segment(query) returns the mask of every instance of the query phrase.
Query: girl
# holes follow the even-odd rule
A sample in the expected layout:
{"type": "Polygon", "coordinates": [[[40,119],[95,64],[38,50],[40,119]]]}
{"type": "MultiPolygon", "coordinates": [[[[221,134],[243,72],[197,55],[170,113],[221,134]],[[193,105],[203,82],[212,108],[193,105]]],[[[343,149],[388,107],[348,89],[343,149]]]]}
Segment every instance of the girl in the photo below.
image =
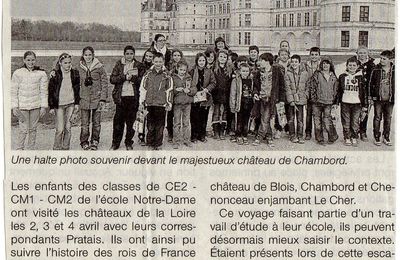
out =
{"type": "Polygon", "coordinates": [[[83,49],[79,67],[80,79],[80,100],[81,122],[81,126],[80,143],[83,150],[97,150],[100,138],[101,122],[101,111],[105,104],[108,94],[108,81],[106,72],[103,65],[94,55],[94,49],[89,46],[83,49]],[[92,124],[92,131],[90,143],[89,140],[90,133],[89,129],[90,121],[92,124]]]}
{"type": "Polygon", "coordinates": [[[20,129],[16,149],[21,150],[25,149],[25,141],[27,141],[26,149],[31,150],[35,149],[37,125],[40,117],[41,117],[46,113],[48,93],[47,88],[47,76],[45,72],[35,65],[36,63],[36,54],[31,51],[26,51],[23,57],[23,66],[15,71],[12,76],[11,99],[12,112],[19,120],[19,127],[20,129]]]}
{"type": "Polygon", "coordinates": [[[142,59],[142,63],[144,66],[146,71],[151,68],[152,64],[153,66],[153,61],[154,53],[151,49],[147,49],[149,50],[146,50],[144,54],[142,59]]]}
{"type": "Polygon", "coordinates": [[[206,100],[198,101],[202,99],[193,100],[197,103],[192,104],[190,119],[191,125],[191,141],[195,143],[199,140],[199,141],[203,142],[207,142],[206,135],[207,118],[208,118],[209,109],[212,103],[212,99],[210,93],[214,88],[216,84],[214,73],[208,68],[206,68],[206,56],[202,53],[197,53],[195,60],[195,67],[188,73],[192,76],[193,84],[196,86],[197,90],[196,96],[206,96],[206,100]]]}
{"type": "Polygon", "coordinates": [[[164,35],[160,34],[156,34],[153,42],[150,48],[153,52],[158,52],[163,54],[165,61],[164,65],[167,67],[171,60],[171,51],[167,48],[166,43],[166,39],[164,35]]]}
{"type": "Polygon", "coordinates": [[[71,120],[73,113],[79,109],[80,95],[79,97],[80,87],[80,80],[79,71],[72,68],[72,56],[66,53],[62,53],[59,57],[54,74],[49,81],[48,90],[49,94],[48,101],[51,113],[56,115],[56,131],[53,149],[56,150],[70,150],[71,128],[71,120]]]}
{"type": "Polygon", "coordinates": [[[217,39],[216,37],[215,43],[215,47],[214,52],[217,53],[218,53],[219,50],[224,49],[229,51],[229,48],[226,43],[224,39],[225,38],[219,37],[217,39]]]}
{"type": "Polygon", "coordinates": [[[331,115],[332,107],[336,98],[338,85],[338,81],[334,69],[332,61],[328,58],[321,59],[319,69],[313,75],[310,80],[309,87],[309,97],[313,105],[313,110],[315,130],[315,137],[318,143],[319,144],[324,145],[323,128],[328,132],[328,143],[331,144],[335,142],[338,138],[336,130],[333,124],[331,115]],[[321,125],[324,124],[324,127],[321,125]]]}
{"type": "Polygon", "coordinates": [[[210,69],[213,69],[214,67],[215,61],[215,57],[216,55],[213,49],[209,48],[207,48],[207,49],[204,54],[205,54],[207,62],[207,63],[206,67],[210,69]]]}
{"type": "Polygon", "coordinates": [[[218,52],[217,58],[217,62],[214,70],[214,74],[216,79],[216,86],[211,93],[212,93],[213,103],[214,101],[214,107],[212,119],[212,125],[214,133],[214,139],[218,139],[225,140],[225,133],[227,125],[227,106],[230,89],[230,85],[231,77],[233,69],[228,63],[228,52],[223,49],[218,52]]]}
{"type": "Polygon", "coordinates": [[[177,65],[179,61],[184,60],[184,57],[182,51],[178,49],[173,49],[171,52],[171,53],[172,58],[167,68],[170,72],[172,76],[173,73],[177,73],[177,65]]]}

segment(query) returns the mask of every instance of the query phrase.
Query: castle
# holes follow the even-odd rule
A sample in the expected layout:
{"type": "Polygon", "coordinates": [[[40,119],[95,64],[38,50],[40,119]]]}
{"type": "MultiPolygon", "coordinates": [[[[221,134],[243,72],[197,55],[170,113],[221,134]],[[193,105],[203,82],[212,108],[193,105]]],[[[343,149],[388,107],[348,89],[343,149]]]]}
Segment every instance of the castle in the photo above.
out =
{"type": "Polygon", "coordinates": [[[229,45],[236,50],[246,50],[250,44],[259,46],[264,50],[276,50],[281,40],[288,40],[292,50],[306,50],[313,46],[318,46],[325,51],[352,51],[362,44],[372,50],[392,49],[395,44],[395,0],[355,0],[351,1],[341,0],[148,0],[142,4],[141,19],[141,42],[151,42],[155,34],[160,33],[165,34],[170,45],[187,45],[191,46],[213,44],[215,39],[220,36],[224,38],[229,45]]]}

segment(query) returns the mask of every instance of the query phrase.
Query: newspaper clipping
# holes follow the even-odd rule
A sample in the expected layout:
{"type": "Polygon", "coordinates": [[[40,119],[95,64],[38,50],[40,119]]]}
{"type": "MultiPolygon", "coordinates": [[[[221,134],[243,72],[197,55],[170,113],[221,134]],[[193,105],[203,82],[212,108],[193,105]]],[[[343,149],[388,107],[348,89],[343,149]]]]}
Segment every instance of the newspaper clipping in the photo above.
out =
{"type": "Polygon", "coordinates": [[[195,0],[3,0],[3,74],[5,153],[6,170],[4,183],[6,260],[52,259],[251,259],[395,259],[395,134],[395,0],[195,0]]]}

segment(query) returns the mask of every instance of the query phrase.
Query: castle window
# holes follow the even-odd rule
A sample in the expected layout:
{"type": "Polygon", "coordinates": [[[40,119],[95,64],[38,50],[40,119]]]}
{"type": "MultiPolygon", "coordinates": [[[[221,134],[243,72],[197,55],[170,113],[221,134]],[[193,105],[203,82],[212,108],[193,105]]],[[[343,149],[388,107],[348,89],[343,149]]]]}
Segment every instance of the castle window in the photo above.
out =
{"type": "Polygon", "coordinates": [[[307,26],[310,26],[310,13],[306,12],[308,13],[305,13],[305,24],[303,25],[307,26]]]}
{"type": "Polygon", "coordinates": [[[227,18],[226,20],[227,28],[230,28],[230,18],[227,18]]]}
{"type": "Polygon", "coordinates": [[[247,27],[251,26],[251,14],[245,14],[245,26],[247,27]]]}
{"type": "Polygon", "coordinates": [[[341,47],[345,47],[345,48],[350,46],[350,32],[348,31],[342,31],[341,34],[341,47]]]}
{"type": "Polygon", "coordinates": [[[219,4],[219,14],[222,14],[222,4],[219,4]]]}
{"type": "Polygon", "coordinates": [[[286,8],[287,6],[287,1],[285,0],[283,0],[283,8],[286,8]]]}
{"type": "Polygon", "coordinates": [[[363,46],[368,47],[368,31],[360,31],[359,34],[359,46],[363,46]]]}
{"type": "Polygon", "coordinates": [[[242,43],[242,38],[241,40],[242,36],[241,32],[239,32],[238,35],[238,44],[241,45],[242,43]]]}
{"type": "Polygon", "coordinates": [[[251,7],[251,0],[245,0],[245,7],[246,9],[250,9],[251,7]]]}
{"type": "Polygon", "coordinates": [[[369,6],[361,6],[360,9],[360,22],[369,22],[369,6]]]}
{"type": "Polygon", "coordinates": [[[343,6],[342,9],[342,22],[349,22],[350,20],[350,15],[351,7],[349,6],[343,6]]]}
{"type": "Polygon", "coordinates": [[[285,27],[286,27],[286,14],[283,14],[282,22],[282,26],[285,27]]]}
{"type": "Polygon", "coordinates": [[[308,7],[310,6],[310,0],[305,0],[305,6],[308,7]]]}
{"type": "Polygon", "coordinates": [[[280,7],[280,0],[276,1],[276,8],[279,9],[280,7]]]}
{"type": "Polygon", "coordinates": [[[297,16],[297,26],[300,27],[301,25],[301,13],[298,13],[297,16]]]}
{"type": "Polygon", "coordinates": [[[276,17],[276,27],[280,27],[280,14],[277,14],[276,17]]]}
{"type": "Polygon", "coordinates": [[[245,32],[245,37],[244,41],[245,45],[250,45],[251,43],[251,33],[249,32],[245,32]]]}
{"type": "Polygon", "coordinates": [[[313,26],[317,26],[317,12],[314,12],[313,15],[313,26]]]}
{"type": "Polygon", "coordinates": [[[301,7],[302,5],[302,1],[300,0],[298,0],[298,7],[301,7]]]}
{"type": "Polygon", "coordinates": [[[227,3],[227,13],[230,13],[230,3],[227,3]]]}
{"type": "Polygon", "coordinates": [[[294,8],[294,0],[290,0],[290,8],[294,8]]]}
{"type": "Polygon", "coordinates": [[[294,14],[290,14],[289,17],[289,26],[292,27],[294,26],[294,14]]]}
{"type": "Polygon", "coordinates": [[[239,27],[243,26],[242,25],[242,16],[243,15],[239,14],[239,27]]]}

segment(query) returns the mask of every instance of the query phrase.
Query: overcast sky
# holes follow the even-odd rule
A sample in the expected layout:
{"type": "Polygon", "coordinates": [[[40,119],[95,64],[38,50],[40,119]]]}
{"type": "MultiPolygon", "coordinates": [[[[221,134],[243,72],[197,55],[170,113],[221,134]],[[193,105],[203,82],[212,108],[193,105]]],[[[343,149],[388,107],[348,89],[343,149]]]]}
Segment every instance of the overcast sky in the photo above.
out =
{"type": "Polygon", "coordinates": [[[84,23],[93,22],[115,25],[125,30],[138,31],[140,30],[140,6],[141,0],[11,0],[11,16],[14,18],[29,18],[35,20],[71,21],[84,23]]]}

